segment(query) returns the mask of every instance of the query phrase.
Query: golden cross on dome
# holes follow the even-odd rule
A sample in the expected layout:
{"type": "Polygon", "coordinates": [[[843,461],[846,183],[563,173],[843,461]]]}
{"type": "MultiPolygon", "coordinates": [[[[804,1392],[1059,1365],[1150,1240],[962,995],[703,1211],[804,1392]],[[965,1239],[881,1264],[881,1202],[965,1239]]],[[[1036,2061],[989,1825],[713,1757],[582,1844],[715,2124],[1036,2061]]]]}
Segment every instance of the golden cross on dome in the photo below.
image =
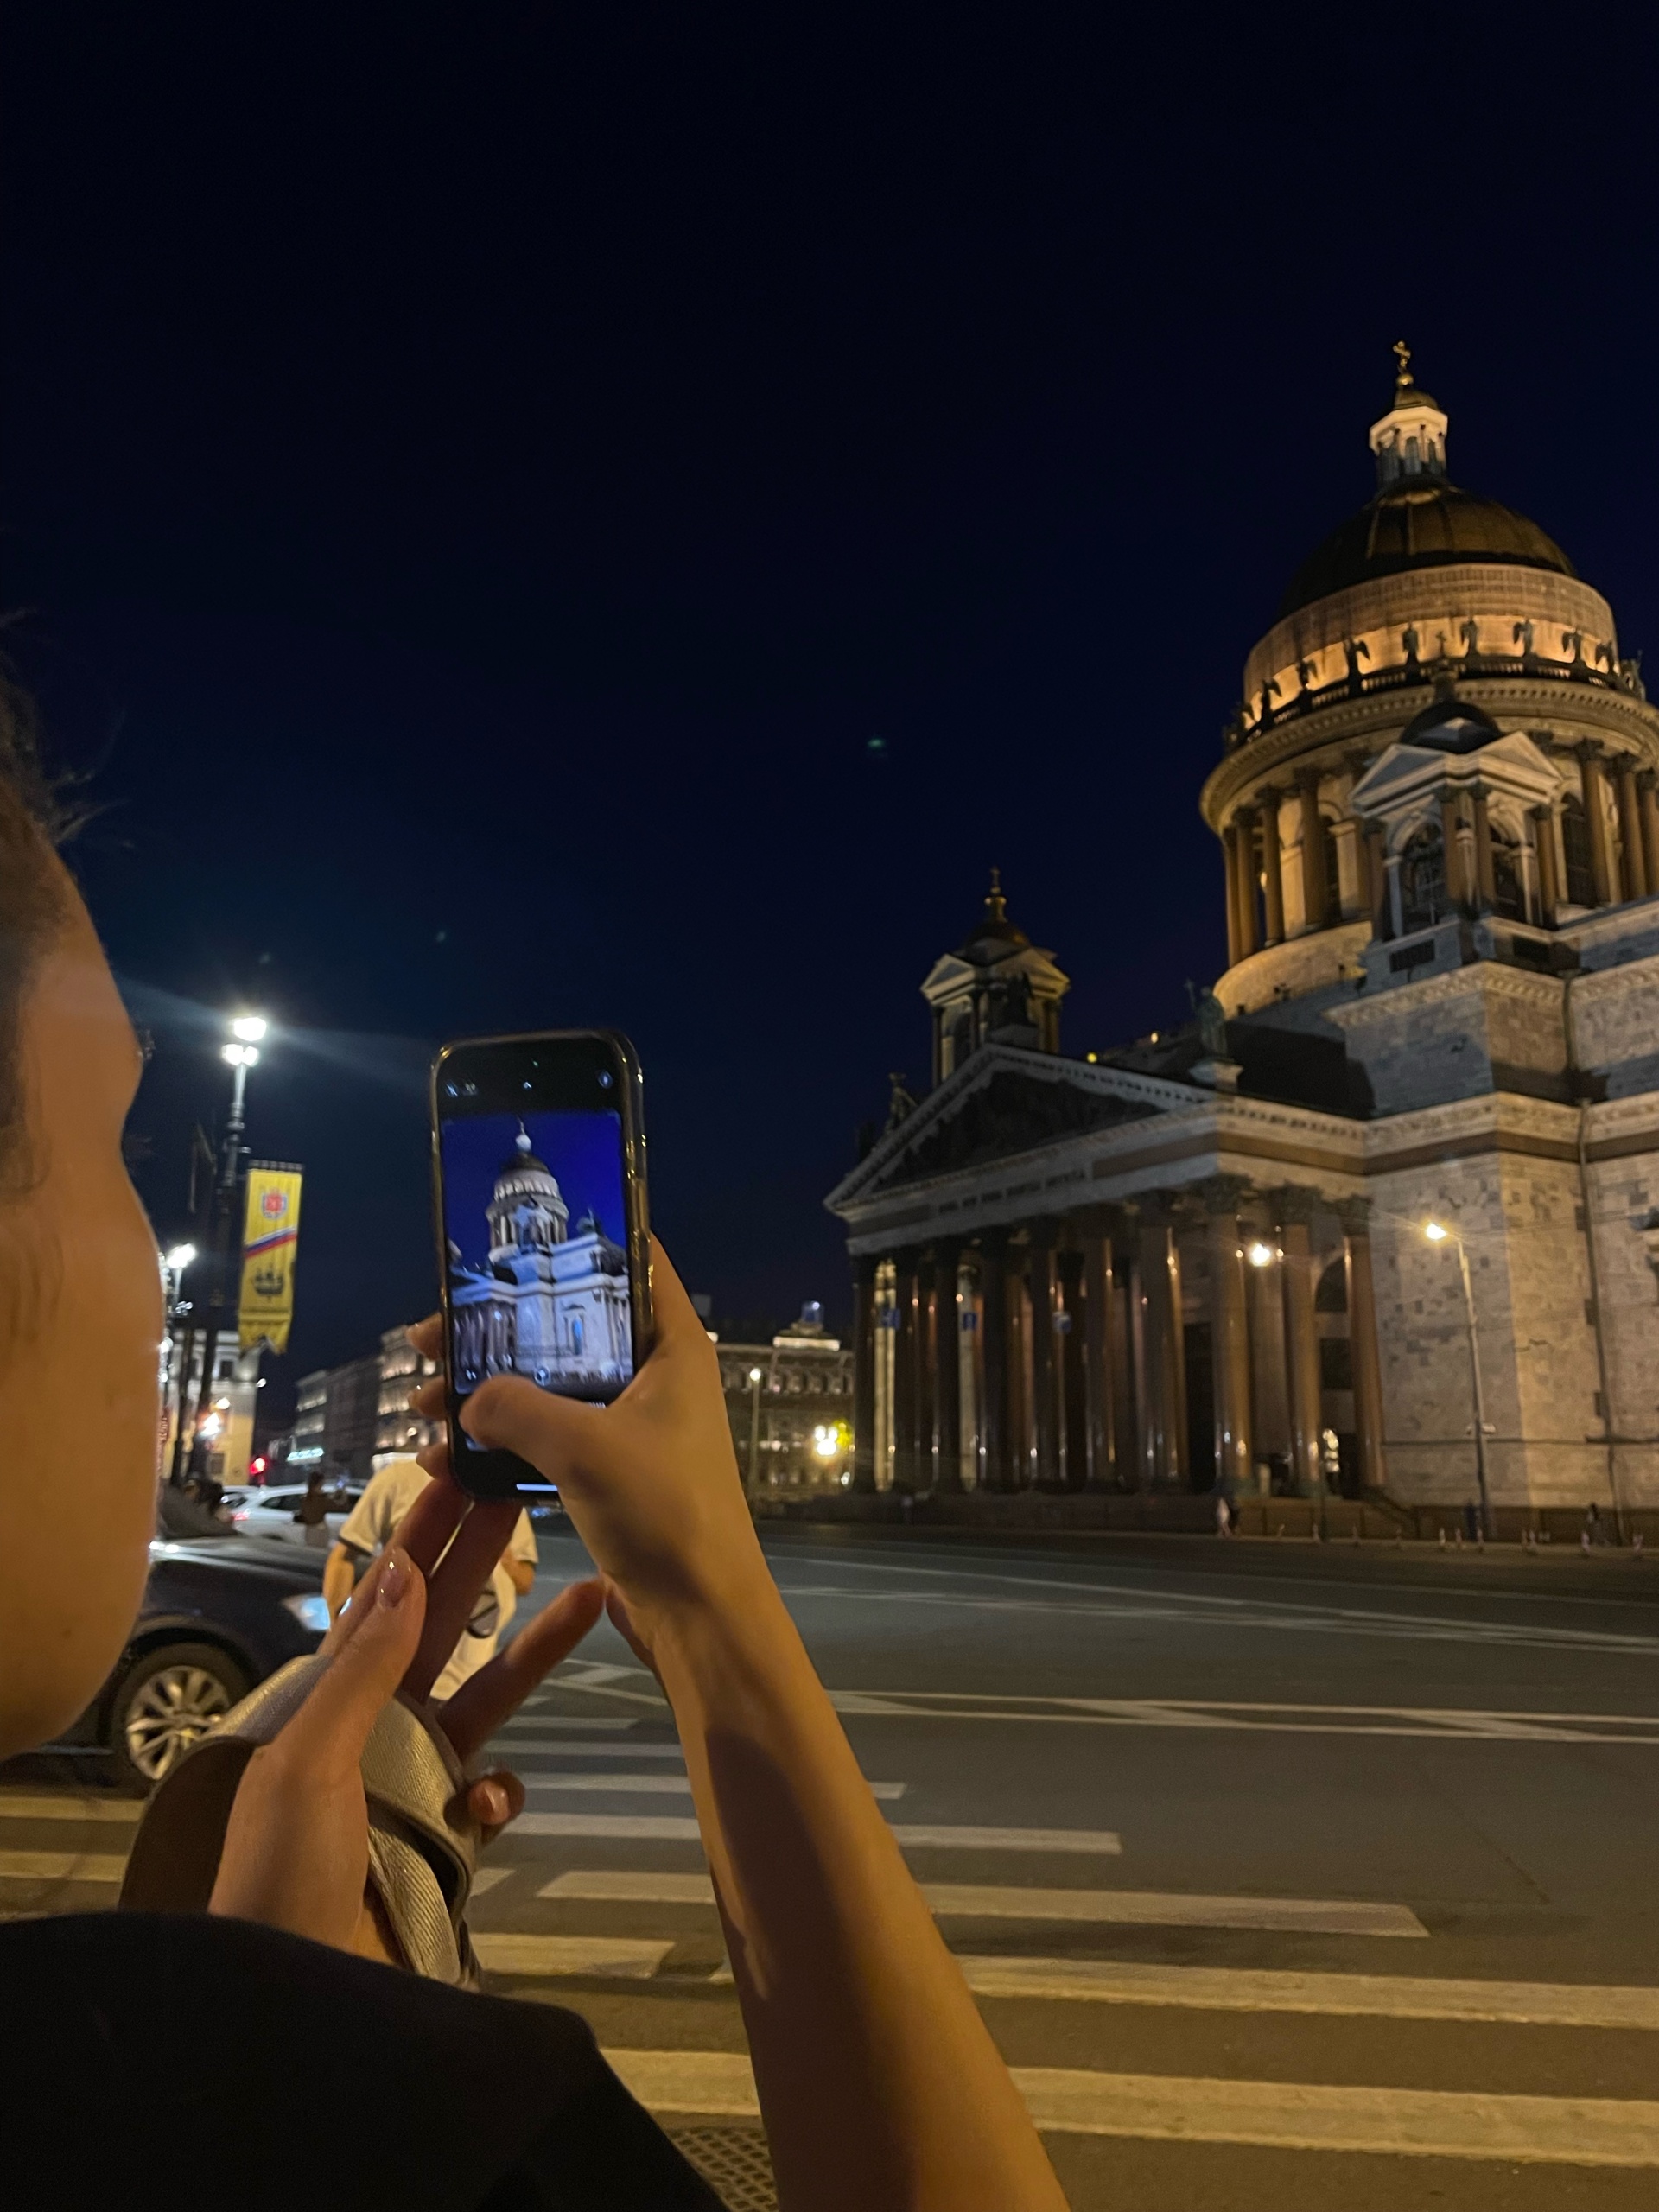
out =
{"type": "Polygon", "coordinates": [[[1392,348],[1397,360],[1396,387],[1402,389],[1410,386],[1414,381],[1409,370],[1411,350],[1404,341],[1395,341],[1392,348]]]}

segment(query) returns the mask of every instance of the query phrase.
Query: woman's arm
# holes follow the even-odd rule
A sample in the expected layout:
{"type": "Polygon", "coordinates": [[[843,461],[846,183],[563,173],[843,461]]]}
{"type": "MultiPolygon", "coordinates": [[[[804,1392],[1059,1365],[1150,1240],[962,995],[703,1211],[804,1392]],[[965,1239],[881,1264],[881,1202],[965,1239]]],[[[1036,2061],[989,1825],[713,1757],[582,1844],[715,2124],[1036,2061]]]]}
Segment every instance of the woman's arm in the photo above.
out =
{"type": "Polygon", "coordinates": [[[631,1389],[610,1408],[587,1408],[503,1377],[473,1395],[463,1418],[479,1440],[518,1451],[558,1484],[575,1526],[611,1582],[613,1618],[658,1675],[676,1716],[722,1917],[785,2212],[868,2212],[1063,2211],[1064,2198],[1020,2100],[876,1805],[764,1561],[738,1478],[713,1350],[684,1291],[658,1250],[652,1275],[658,1343],[631,1389]]]}

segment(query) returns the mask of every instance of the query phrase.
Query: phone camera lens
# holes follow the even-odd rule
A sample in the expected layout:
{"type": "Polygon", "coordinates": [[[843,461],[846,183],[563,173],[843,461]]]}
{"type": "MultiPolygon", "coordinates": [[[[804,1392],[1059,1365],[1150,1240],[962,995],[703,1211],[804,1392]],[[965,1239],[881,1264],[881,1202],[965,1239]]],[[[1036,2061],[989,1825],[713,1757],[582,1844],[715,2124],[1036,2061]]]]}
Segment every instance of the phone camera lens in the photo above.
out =
{"type": "Polygon", "coordinates": [[[603,1090],[609,1090],[613,1085],[613,1076],[608,1071],[601,1071],[598,1077],[599,1086],[603,1090]]]}

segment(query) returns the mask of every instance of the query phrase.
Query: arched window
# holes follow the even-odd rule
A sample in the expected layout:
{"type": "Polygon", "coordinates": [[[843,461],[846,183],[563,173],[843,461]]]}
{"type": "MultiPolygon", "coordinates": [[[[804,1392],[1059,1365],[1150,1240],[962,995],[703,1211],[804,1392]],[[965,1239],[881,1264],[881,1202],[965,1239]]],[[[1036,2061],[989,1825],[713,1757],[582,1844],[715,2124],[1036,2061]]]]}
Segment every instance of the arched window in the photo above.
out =
{"type": "Polygon", "coordinates": [[[1402,928],[1407,932],[1432,926],[1449,912],[1441,830],[1438,824],[1429,823],[1418,830],[1408,842],[1402,856],[1400,873],[1402,928]]]}
{"type": "Polygon", "coordinates": [[[579,1356],[582,1354],[584,1348],[585,1334],[583,1319],[580,1314],[571,1317],[571,1343],[573,1351],[579,1356]]]}
{"type": "Polygon", "coordinates": [[[1567,903],[1588,907],[1596,903],[1587,819],[1582,800],[1577,794],[1569,793],[1562,803],[1561,830],[1567,883],[1567,903]]]}

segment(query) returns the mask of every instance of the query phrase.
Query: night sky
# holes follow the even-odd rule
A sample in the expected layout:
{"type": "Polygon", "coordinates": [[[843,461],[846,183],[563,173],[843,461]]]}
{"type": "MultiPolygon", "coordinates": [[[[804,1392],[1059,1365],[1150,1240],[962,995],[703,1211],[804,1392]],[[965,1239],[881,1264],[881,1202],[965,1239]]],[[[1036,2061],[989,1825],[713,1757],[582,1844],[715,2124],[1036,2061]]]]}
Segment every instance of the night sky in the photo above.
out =
{"type": "Polygon", "coordinates": [[[4,606],[24,610],[13,650],[99,812],[75,855],[94,916],[158,1052],[136,1113],[141,1185],[163,1233],[178,1224],[189,1122],[224,1110],[213,1010],[253,997],[282,1025],[250,1089],[252,1147],[308,1169],[293,1351],[274,1379],[354,1354],[434,1299],[423,1076],[435,1043],[466,1033],[597,1022],[629,1030],[645,1064],[656,1226],[718,1319],[785,1319],[809,1296],[844,1315],[846,1264],[822,1203],[898,1069],[926,1078],[922,975],[970,928],[994,862],[1017,919],[1074,977],[1064,1036],[1077,1052],[1170,1024],[1224,961],[1219,858],[1194,809],[1251,645],[1296,563],[1370,491],[1365,427],[1387,404],[1395,337],[1450,414],[1452,476],[1534,515],[1614,602],[1625,650],[1656,644],[1653,38],[1583,43],[1561,10],[1331,10],[585,7],[91,8],[60,0],[13,16],[5,100],[4,606]]]}

